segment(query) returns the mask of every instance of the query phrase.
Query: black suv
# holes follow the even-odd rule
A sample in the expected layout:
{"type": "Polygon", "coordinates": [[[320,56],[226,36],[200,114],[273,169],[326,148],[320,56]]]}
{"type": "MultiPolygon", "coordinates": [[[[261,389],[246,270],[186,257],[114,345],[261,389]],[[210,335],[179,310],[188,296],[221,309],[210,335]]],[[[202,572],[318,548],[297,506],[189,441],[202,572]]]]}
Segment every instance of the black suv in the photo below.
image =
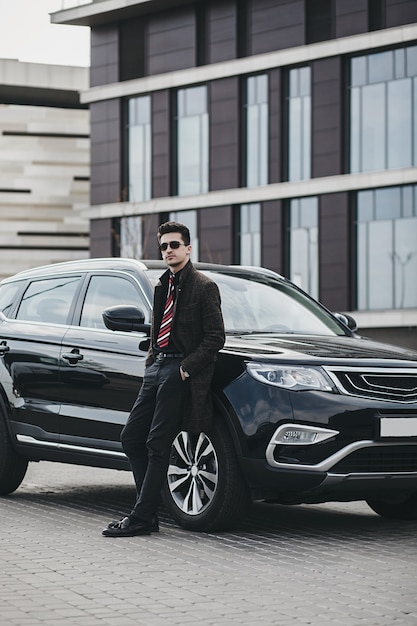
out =
{"type": "MultiPolygon", "coordinates": [[[[173,444],[171,459],[163,494],[166,507],[179,524],[188,529],[207,531],[229,527],[252,498],[288,504],[364,500],[380,515],[409,519],[417,517],[417,353],[357,337],[351,317],[334,315],[286,279],[270,271],[257,268],[195,264],[219,285],[228,339],[217,361],[213,390],[216,413],[213,429],[196,436],[180,431],[173,444]]],[[[130,469],[118,438],[143,379],[154,285],[164,270],[162,262],[112,258],[63,263],[22,272],[0,283],[0,494],[9,494],[19,487],[30,461],[48,460],[120,469],[130,469]]]]}

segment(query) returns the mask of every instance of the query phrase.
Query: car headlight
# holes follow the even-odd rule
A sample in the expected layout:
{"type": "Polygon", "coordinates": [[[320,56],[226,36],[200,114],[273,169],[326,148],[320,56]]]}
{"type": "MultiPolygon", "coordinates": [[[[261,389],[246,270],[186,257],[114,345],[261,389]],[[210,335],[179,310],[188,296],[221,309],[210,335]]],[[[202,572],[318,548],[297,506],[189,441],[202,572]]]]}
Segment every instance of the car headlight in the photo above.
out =
{"type": "Polygon", "coordinates": [[[286,389],[297,391],[306,390],[312,390],[332,392],[333,388],[330,381],[325,374],[325,373],[318,369],[301,366],[287,366],[259,363],[247,363],[247,372],[254,378],[260,382],[286,389]]]}

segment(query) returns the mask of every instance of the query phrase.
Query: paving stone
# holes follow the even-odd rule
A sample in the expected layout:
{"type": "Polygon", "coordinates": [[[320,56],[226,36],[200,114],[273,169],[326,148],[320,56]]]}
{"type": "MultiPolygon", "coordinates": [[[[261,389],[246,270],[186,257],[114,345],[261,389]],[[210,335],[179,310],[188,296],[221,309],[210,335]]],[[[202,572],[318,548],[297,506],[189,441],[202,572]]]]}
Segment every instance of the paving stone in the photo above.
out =
{"type": "Polygon", "coordinates": [[[100,536],[108,521],[128,511],[134,499],[133,481],[129,473],[48,463],[31,464],[25,483],[14,495],[0,500],[0,521],[3,536],[0,545],[0,621],[8,626],[175,626],[197,623],[202,626],[290,626],[331,624],[337,626],[417,626],[417,611],[415,565],[417,560],[416,523],[380,519],[363,503],[342,503],[289,507],[257,504],[233,532],[205,534],[185,532],[161,510],[161,533],[148,536],[113,540],[100,536]]]}

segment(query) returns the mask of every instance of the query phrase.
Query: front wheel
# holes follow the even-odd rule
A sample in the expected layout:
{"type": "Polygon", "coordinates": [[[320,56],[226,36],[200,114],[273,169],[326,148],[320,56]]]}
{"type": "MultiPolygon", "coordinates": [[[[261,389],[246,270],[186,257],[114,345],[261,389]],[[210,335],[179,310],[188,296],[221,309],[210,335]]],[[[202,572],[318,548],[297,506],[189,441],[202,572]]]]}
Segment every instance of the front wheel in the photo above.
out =
{"type": "Polygon", "coordinates": [[[412,520],[417,519],[417,493],[414,493],[405,498],[394,498],[387,500],[367,500],[367,503],[370,508],[380,516],[393,519],[412,520]]]}
{"type": "Polygon", "coordinates": [[[217,423],[209,432],[193,435],[182,430],[173,441],[166,483],[163,490],[164,503],[172,517],[184,528],[188,530],[210,532],[230,528],[243,513],[249,502],[248,490],[240,473],[233,444],[224,425],[217,423]]]}
{"type": "Polygon", "coordinates": [[[28,462],[16,452],[12,444],[1,409],[0,407],[0,495],[8,495],[17,489],[21,483],[26,473],[28,462]]]}

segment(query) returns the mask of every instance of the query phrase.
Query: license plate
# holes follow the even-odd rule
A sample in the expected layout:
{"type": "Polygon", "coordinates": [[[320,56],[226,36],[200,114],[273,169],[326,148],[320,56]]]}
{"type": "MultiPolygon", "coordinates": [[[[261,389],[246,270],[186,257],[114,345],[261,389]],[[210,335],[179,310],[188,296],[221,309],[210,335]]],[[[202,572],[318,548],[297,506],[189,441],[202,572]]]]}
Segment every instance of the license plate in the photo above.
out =
{"type": "Polygon", "coordinates": [[[417,417],[403,418],[399,417],[397,418],[380,418],[380,437],[417,437],[417,417]]]}

